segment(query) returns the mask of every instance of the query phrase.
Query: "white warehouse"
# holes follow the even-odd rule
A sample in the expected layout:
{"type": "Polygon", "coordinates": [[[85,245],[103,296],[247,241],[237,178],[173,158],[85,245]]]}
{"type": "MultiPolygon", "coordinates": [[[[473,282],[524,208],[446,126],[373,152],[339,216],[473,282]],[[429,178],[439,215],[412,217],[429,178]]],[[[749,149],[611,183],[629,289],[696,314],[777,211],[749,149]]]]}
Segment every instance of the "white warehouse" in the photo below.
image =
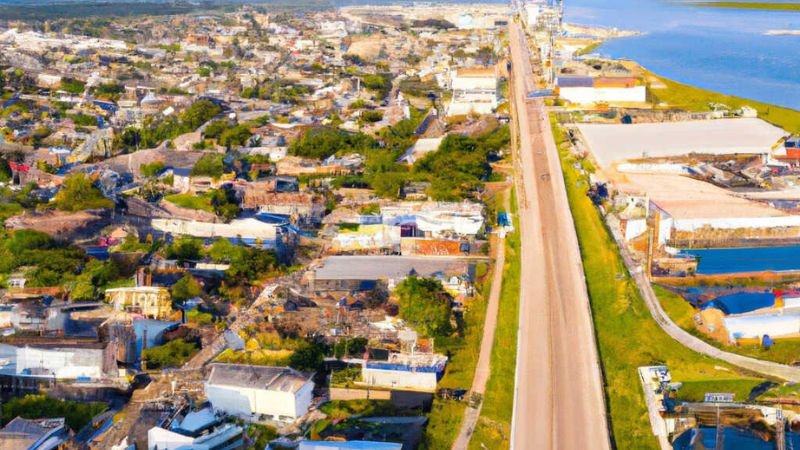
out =
{"type": "Polygon", "coordinates": [[[466,115],[474,113],[479,114],[491,114],[498,106],[497,87],[498,80],[496,67],[491,67],[478,67],[458,69],[451,74],[451,87],[453,91],[453,96],[447,111],[448,116],[466,115]]]}
{"type": "Polygon", "coordinates": [[[238,416],[253,416],[264,415],[276,420],[292,421],[302,416],[307,412],[313,398],[314,383],[310,379],[294,369],[283,367],[275,367],[232,364],[213,364],[209,377],[205,384],[205,392],[215,411],[219,411],[238,416]]]}
{"type": "Polygon", "coordinates": [[[16,348],[16,375],[51,377],[62,379],[91,378],[117,377],[116,346],[112,343],[63,344],[45,344],[27,345],[16,348]]]}

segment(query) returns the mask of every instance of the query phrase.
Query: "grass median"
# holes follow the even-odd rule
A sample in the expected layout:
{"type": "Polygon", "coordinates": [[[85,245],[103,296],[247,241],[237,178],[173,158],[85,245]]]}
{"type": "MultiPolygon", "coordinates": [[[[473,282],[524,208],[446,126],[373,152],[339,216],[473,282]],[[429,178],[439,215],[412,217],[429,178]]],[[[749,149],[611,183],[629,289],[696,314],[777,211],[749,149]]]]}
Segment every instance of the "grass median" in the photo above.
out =
{"type": "Polygon", "coordinates": [[[710,391],[735,385],[739,393],[759,385],[764,380],[750,376],[723,362],[692,351],[672,339],[653,320],[634,282],[629,276],[618,250],[597,209],[587,195],[588,180],[572,166],[577,162],[569,152],[561,129],[554,123],[554,134],[559,147],[567,192],[580,244],[600,355],[605,378],[605,388],[615,448],[626,449],[633,448],[658,449],[657,441],[652,435],[642,390],[636,368],[643,365],[664,364],[670,368],[674,380],[689,383],[703,383],[703,388],[710,391]]]}
{"type": "MultiPolygon", "coordinates": [[[[506,243],[506,256],[498,315],[492,352],[490,370],[490,377],[488,381],[480,416],[470,443],[470,449],[502,449],[509,448],[514,396],[514,384],[516,364],[517,339],[521,277],[521,264],[520,241],[518,232],[507,234],[506,243]]],[[[519,231],[519,225],[515,195],[512,190],[511,209],[515,229],[519,231]]]]}

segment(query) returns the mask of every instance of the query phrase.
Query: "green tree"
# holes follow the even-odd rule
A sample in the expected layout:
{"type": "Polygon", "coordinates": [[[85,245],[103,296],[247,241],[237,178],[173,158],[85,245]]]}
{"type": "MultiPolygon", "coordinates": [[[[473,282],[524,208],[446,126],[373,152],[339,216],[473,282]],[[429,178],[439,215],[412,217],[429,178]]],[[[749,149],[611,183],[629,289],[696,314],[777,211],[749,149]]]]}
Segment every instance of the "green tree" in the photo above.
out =
{"type": "Polygon", "coordinates": [[[204,137],[216,139],[220,137],[224,131],[228,128],[228,120],[216,120],[209,123],[205,128],[202,133],[204,137]]]}
{"type": "Polygon", "coordinates": [[[215,179],[220,178],[224,172],[224,157],[220,154],[205,154],[197,161],[192,169],[191,174],[193,176],[208,176],[215,179]]]}
{"type": "Polygon", "coordinates": [[[22,417],[27,419],[50,418],[64,418],[67,426],[75,432],[79,431],[90,422],[92,418],[106,411],[108,407],[105,403],[95,402],[82,402],[56,399],[41,395],[27,395],[23,397],[12,398],[3,403],[2,414],[2,420],[5,424],[17,417],[22,417]]]}
{"type": "Polygon", "coordinates": [[[180,119],[187,129],[191,130],[195,130],[215,116],[221,113],[222,109],[211,101],[204,99],[195,102],[180,115],[180,119]]]}
{"type": "Polygon", "coordinates": [[[360,133],[351,133],[326,127],[312,129],[306,132],[302,139],[295,141],[290,148],[290,152],[294,155],[310,158],[323,159],[338,153],[361,152],[377,147],[377,143],[367,135],[360,133]]]}
{"type": "Polygon", "coordinates": [[[70,176],[65,179],[59,192],[56,194],[54,203],[56,207],[61,210],[74,212],[89,209],[103,209],[112,208],[115,204],[109,199],[105,198],[100,190],[94,186],[93,182],[84,173],[77,173],[70,176]]]}
{"type": "Polygon", "coordinates": [[[444,289],[440,281],[434,279],[412,276],[407,278],[397,286],[395,293],[398,299],[400,316],[409,323],[421,334],[425,336],[448,336],[453,330],[451,323],[451,297],[444,289]]]}
{"type": "Polygon", "coordinates": [[[165,169],[165,164],[161,161],[157,161],[147,164],[142,164],[139,169],[142,175],[148,178],[152,178],[156,176],[160,173],[165,169]]]}
{"type": "Polygon", "coordinates": [[[219,143],[229,149],[235,146],[244,146],[249,140],[252,135],[252,133],[247,125],[241,124],[243,125],[237,125],[233,127],[227,128],[222,132],[219,138],[219,143]]]}
{"type": "Polygon", "coordinates": [[[289,366],[297,370],[304,371],[315,371],[320,370],[323,366],[324,360],[324,356],[327,352],[324,344],[315,342],[308,342],[296,350],[290,357],[289,366]]]}
{"type": "Polygon", "coordinates": [[[168,246],[166,252],[168,258],[176,259],[181,263],[191,260],[196,260],[201,258],[203,253],[203,245],[201,240],[188,237],[181,237],[168,246]]]}
{"type": "Polygon", "coordinates": [[[179,367],[200,350],[194,342],[187,342],[183,339],[176,339],[163,345],[142,350],[142,358],[149,370],[160,369],[171,367],[179,367]]]}
{"type": "Polygon", "coordinates": [[[174,300],[182,301],[200,296],[202,292],[202,288],[197,280],[192,275],[187,272],[172,286],[171,293],[174,300]]]}

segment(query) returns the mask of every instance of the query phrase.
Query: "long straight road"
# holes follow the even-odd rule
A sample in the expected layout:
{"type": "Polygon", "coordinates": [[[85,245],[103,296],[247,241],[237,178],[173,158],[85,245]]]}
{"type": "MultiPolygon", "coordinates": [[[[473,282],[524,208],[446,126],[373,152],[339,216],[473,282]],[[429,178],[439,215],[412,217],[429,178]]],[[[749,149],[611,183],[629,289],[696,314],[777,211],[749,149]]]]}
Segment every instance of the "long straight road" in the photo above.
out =
{"type": "Polygon", "coordinates": [[[519,338],[511,444],[512,449],[610,449],[610,444],[601,373],[595,341],[589,302],[577,238],[568,204],[559,158],[542,99],[527,101],[526,94],[534,85],[527,40],[518,24],[511,24],[509,33],[513,70],[512,74],[514,111],[519,130],[519,144],[517,189],[519,193],[522,253],[519,338]]]}

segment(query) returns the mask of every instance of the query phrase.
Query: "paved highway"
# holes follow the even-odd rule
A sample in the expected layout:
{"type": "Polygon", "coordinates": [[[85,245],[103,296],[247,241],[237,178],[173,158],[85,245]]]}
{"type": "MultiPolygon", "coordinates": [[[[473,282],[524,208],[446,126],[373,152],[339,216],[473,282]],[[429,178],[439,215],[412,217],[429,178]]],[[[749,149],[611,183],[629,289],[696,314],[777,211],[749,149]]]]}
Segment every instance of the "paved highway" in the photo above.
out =
{"type": "Polygon", "coordinates": [[[610,443],[602,383],[589,302],[577,238],[568,204],[558,155],[542,99],[526,101],[525,95],[534,85],[527,42],[519,26],[512,23],[509,36],[513,66],[513,107],[519,130],[519,142],[517,190],[519,194],[522,247],[522,276],[517,373],[511,443],[512,449],[610,449],[610,443]]]}

